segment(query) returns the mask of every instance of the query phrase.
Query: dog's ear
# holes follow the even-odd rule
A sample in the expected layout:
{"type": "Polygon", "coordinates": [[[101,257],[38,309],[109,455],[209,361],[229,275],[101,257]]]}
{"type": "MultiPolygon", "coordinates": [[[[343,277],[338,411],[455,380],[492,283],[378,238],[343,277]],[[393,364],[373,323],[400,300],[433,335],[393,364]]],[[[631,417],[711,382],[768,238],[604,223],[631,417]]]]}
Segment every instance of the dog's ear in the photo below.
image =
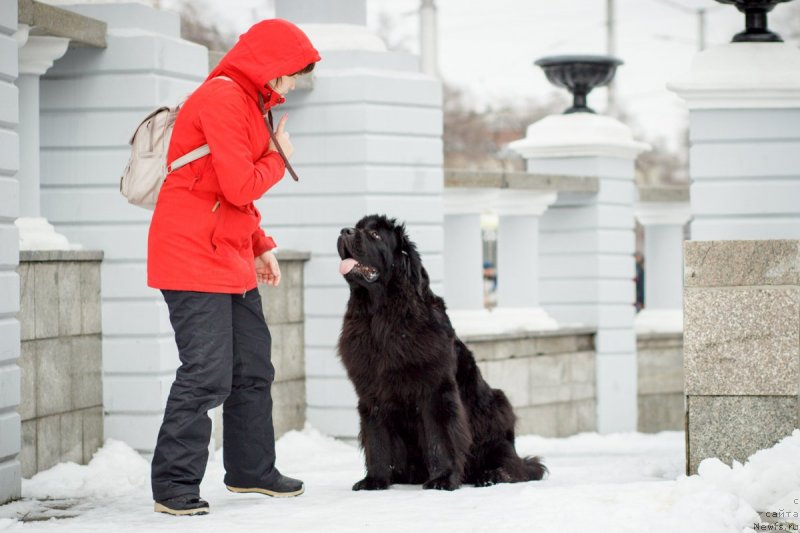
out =
{"type": "Polygon", "coordinates": [[[400,257],[398,261],[403,274],[410,280],[420,297],[423,297],[429,285],[429,279],[427,273],[422,265],[421,259],[415,245],[410,239],[407,234],[404,225],[399,225],[395,227],[395,231],[398,244],[398,249],[400,257]]]}

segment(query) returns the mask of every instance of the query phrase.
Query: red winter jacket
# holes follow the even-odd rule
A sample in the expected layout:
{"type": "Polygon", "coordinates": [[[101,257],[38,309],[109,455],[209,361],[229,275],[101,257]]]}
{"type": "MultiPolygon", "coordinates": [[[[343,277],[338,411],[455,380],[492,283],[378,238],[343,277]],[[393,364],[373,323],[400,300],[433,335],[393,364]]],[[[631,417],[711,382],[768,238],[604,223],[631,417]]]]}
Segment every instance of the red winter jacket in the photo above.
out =
{"type": "Polygon", "coordinates": [[[243,35],[203,83],[185,102],[178,115],[168,151],[168,161],[172,161],[207,142],[212,153],[169,174],[161,189],[151,222],[148,241],[148,286],[162,289],[225,293],[243,293],[257,286],[254,257],[277,246],[259,226],[261,216],[253,203],[284,176],[285,165],[277,151],[268,151],[270,138],[258,106],[258,92],[263,95],[267,108],[281,103],[285,100],[267,85],[267,81],[299,71],[321,58],[301,29],[287,21],[275,19],[259,22],[243,35]],[[224,75],[232,80],[214,79],[224,75]]]}

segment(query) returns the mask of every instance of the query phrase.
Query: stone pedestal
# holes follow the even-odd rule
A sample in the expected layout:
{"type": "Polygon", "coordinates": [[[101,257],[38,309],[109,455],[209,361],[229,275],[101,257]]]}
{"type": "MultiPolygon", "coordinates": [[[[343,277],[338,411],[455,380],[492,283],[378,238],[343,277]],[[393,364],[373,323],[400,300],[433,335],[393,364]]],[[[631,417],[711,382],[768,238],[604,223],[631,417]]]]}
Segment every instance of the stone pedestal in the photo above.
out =
{"type": "Polygon", "coordinates": [[[350,288],[338,272],[337,238],[342,227],[352,227],[364,214],[383,213],[405,223],[411,239],[417,244],[434,292],[442,295],[444,224],[442,209],[442,141],[441,82],[420,72],[418,56],[388,51],[380,38],[366,27],[366,0],[332,2],[325,0],[276,0],[276,15],[301,25],[323,58],[312,73],[313,90],[295,90],[275,113],[289,112],[288,127],[296,150],[292,161],[300,176],[299,183],[286,178],[271,189],[259,203],[266,226],[281,247],[312,252],[305,271],[306,354],[308,421],[326,434],[353,439],[358,433],[357,397],[335,351],[350,288]]]}
{"type": "Polygon", "coordinates": [[[575,176],[593,176],[598,178],[599,189],[597,193],[560,194],[557,202],[542,216],[540,239],[541,306],[561,325],[580,324],[597,328],[596,346],[597,358],[597,427],[600,432],[633,431],[637,426],[636,341],[634,329],[634,223],[633,212],[634,190],[634,158],[648,146],[633,139],[629,128],[612,118],[588,113],[549,116],[530,126],[524,139],[509,145],[527,159],[528,172],[575,176]]]}
{"type": "Polygon", "coordinates": [[[635,216],[644,228],[644,271],[645,289],[644,309],[636,315],[636,329],[638,333],[680,333],[683,329],[682,294],[682,246],[684,238],[684,227],[689,221],[691,214],[688,198],[688,189],[673,191],[666,189],[640,190],[640,198],[635,207],[635,216]]]}
{"type": "Polygon", "coordinates": [[[699,462],[708,457],[717,457],[728,463],[734,460],[743,462],[754,452],[771,446],[800,426],[798,396],[800,379],[800,240],[768,241],[687,241],[684,250],[684,306],[685,318],[684,347],[687,406],[687,473],[696,473],[699,462]]]}
{"type": "Polygon", "coordinates": [[[696,55],[688,75],[670,84],[670,88],[686,101],[690,111],[690,159],[692,223],[692,238],[699,240],[770,239],[796,238],[800,233],[800,175],[800,153],[798,141],[800,118],[800,50],[788,43],[732,43],[708,49],[696,55]]]}
{"type": "Polygon", "coordinates": [[[100,264],[103,252],[77,251],[24,251],[20,254],[21,306],[18,317],[22,332],[22,347],[19,362],[21,369],[21,400],[19,412],[22,422],[22,445],[20,456],[22,475],[28,478],[61,462],[88,463],[94,453],[103,444],[103,405],[100,288],[100,264]]]}

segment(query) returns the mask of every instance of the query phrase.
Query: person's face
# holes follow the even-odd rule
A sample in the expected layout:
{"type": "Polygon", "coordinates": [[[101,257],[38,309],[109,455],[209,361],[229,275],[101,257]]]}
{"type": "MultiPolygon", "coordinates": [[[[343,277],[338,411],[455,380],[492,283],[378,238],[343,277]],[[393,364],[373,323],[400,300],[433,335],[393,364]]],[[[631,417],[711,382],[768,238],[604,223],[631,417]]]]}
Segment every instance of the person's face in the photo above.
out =
{"type": "Polygon", "coordinates": [[[269,82],[272,89],[277,92],[282,96],[286,96],[289,92],[295,89],[296,80],[294,76],[282,76],[269,82]]]}

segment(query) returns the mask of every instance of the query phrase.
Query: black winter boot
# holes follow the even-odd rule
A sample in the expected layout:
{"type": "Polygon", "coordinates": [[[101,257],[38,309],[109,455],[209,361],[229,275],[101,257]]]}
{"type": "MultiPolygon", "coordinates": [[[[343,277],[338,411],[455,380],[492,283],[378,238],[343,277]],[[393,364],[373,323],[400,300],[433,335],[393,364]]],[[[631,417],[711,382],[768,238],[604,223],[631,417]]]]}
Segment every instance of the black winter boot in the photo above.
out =
{"type": "Polygon", "coordinates": [[[237,487],[226,485],[227,489],[232,492],[241,493],[257,493],[273,497],[294,497],[303,494],[304,490],[304,485],[302,481],[279,474],[277,478],[266,486],[250,487],[237,487]]]}
{"type": "Polygon", "coordinates": [[[209,513],[209,504],[198,496],[194,495],[182,495],[175,497],[155,502],[155,511],[178,516],[203,515],[209,513]]]}

